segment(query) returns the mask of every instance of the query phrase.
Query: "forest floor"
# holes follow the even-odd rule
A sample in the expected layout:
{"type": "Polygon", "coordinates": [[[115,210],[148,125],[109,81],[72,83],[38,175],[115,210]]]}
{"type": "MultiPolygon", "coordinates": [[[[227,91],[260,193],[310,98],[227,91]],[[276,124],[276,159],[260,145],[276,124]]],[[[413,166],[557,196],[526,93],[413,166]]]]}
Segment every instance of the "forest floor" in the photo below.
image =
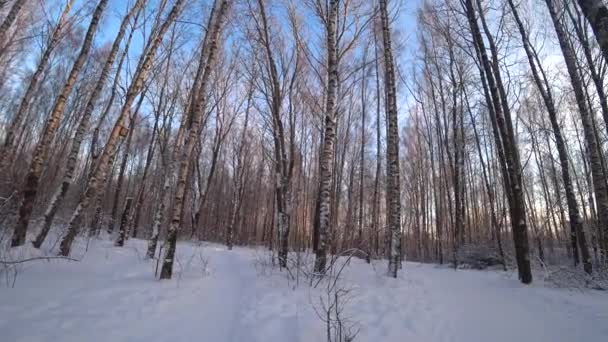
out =
{"type": "MultiPolygon", "coordinates": [[[[229,251],[221,245],[180,243],[173,280],[157,281],[154,276],[156,261],[145,259],[146,241],[131,239],[124,248],[113,247],[108,240],[91,240],[86,253],[82,244],[72,255],[80,261],[40,260],[19,264],[16,275],[3,274],[0,280],[0,341],[120,342],[189,341],[326,341],[326,324],[319,318],[327,301],[327,284],[324,280],[317,287],[311,286],[305,270],[281,271],[271,265],[271,257],[265,249],[239,248],[229,251]]],[[[358,259],[352,259],[344,268],[335,288],[341,290],[339,299],[344,330],[358,332],[354,341],[423,341],[427,342],[440,341],[536,341],[608,341],[608,293],[603,291],[553,288],[539,280],[530,286],[521,285],[513,272],[458,270],[424,264],[406,263],[397,280],[385,276],[386,262],[372,262],[371,266],[358,259]]],[[[33,250],[27,249],[15,252],[30,256],[33,250]]],[[[347,260],[343,258],[336,265],[339,270],[347,260]]]]}

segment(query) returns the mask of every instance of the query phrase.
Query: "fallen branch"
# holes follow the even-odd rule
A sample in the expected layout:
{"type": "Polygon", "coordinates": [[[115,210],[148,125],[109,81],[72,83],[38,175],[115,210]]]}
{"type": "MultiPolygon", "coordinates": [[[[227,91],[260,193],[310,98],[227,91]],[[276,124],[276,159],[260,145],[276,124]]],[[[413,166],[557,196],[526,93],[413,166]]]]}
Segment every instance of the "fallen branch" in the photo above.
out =
{"type": "Polygon", "coordinates": [[[44,256],[42,257],[34,257],[20,260],[8,261],[4,260],[0,260],[0,264],[5,265],[12,265],[19,264],[32,261],[40,260],[44,260],[49,261],[54,259],[58,259],[70,261],[76,261],[74,262],[80,261],[80,260],[68,257],[60,256],[44,256]]]}

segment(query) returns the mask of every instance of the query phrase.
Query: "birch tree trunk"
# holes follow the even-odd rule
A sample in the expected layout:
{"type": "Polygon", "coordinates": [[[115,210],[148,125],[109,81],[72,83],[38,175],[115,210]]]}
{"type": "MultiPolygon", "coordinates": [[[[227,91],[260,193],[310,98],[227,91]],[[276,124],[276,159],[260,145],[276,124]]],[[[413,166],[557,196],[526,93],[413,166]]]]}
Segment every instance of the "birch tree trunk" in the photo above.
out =
{"type": "MultiPolygon", "coordinates": [[[[521,178],[521,168],[508,107],[507,99],[504,95],[504,88],[499,87],[500,73],[497,69],[497,58],[494,47],[492,48],[493,56],[493,64],[488,57],[477,19],[476,12],[473,0],[466,0],[465,8],[470,28],[478,57],[481,63],[482,81],[485,85],[484,75],[487,82],[489,90],[485,90],[494,132],[495,139],[499,153],[504,147],[504,158],[500,157],[505,191],[509,204],[518,271],[520,281],[525,284],[532,283],[532,278],[529,256],[528,234],[526,221],[525,200],[521,178]]],[[[488,38],[491,38],[487,29],[484,24],[488,38]]]]}
{"type": "Polygon", "coordinates": [[[28,111],[32,98],[40,80],[50,60],[51,55],[55,48],[58,44],[74,0],[70,0],[64,8],[37,66],[37,67],[30,80],[27,88],[21,100],[18,108],[7,131],[5,140],[0,148],[0,170],[3,170],[10,162],[13,156],[15,147],[15,139],[17,132],[21,126],[24,117],[28,111]]]}
{"type": "Polygon", "coordinates": [[[77,164],[79,151],[93,112],[95,110],[96,104],[106,82],[118,52],[127,27],[131,18],[135,12],[139,12],[145,1],[143,0],[138,0],[132,8],[123,19],[118,32],[94,89],[90,95],[80,122],[73,139],[64,172],[63,176],[63,180],[48,205],[44,215],[44,223],[42,229],[37,236],[33,243],[36,248],[40,248],[46,237],[50,229],[59,206],[65,197],[73,181],[75,171],[77,164]]]}
{"type": "Polygon", "coordinates": [[[374,182],[374,187],[372,209],[372,234],[374,234],[374,251],[375,257],[379,257],[380,233],[380,199],[379,186],[382,168],[381,161],[382,163],[381,154],[382,147],[381,138],[381,99],[380,80],[379,63],[380,63],[378,47],[378,42],[376,30],[373,31],[374,40],[374,60],[376,92],[376,166],[374,182]]]}
{"type": "MultiPolygon", "coordinates": [[[[190,116],[190,125],[180,160],[176,189],[174,199],[173,208],[166,241],[167,247],[162,262],[162,267],[160,275],[160,279],[170,279],[172,275],[173,265],[176,247],[177,235],[181,221],[181,215],[187,183],[186,181],[190,167],[192,152],[198,139],[200,125],[207,100],[206,97],[207,87],[209,86],[211,69],[215,60],[219,42],[223,19],[227,12],[233,0],[221,0],[217,14],[217,18],[210,18],[210,22],[213,22],[210,39],[205,43],[209,43],[208,54],[201,80],[200,89],[197,89],[198,93],[198,98],[190,116]]],[[[204,53],[207,49],[203,46],[200,53],[204,53]]]]}
{"type": "Polygon", "coordinates": [[[15,0],[10,10],[7,14],[4,20],[0,26],[0,58],[6,50],[4,49],[8,31],[16,19],[19,13],[27,1],[28,0],[15,0]]]}
{"type": "Polygon", "coordinates": [[[336,21],[338,13],[338,0],[330,0],[328,11],[325,18],[326,25],[325,29],[327,54],[327,79],[326,100],[324,126],[324,133],[320,163],[320,179],[319,194],[317,211],[318,223],[318,242],[316,252],[314,270],[316,273],[325,274],[327,253],[328,233],[330,230],[332,182],[334,170],[333,169],[335,149],[336,127],[336,110],[338,75],[338,67],[336,33],[336,21]]]}
{"type": "Polygon", "coordinates": [[[551,89],[547,78],[538,59],[537,55],[529,41],[529,37],[521,20],[517,9],[514,4],[513,0],[507,0],[521,36],[524,49],[526,53],[533,77],[543,100],[548,113],[558,153],[561,168],[561,172],[565,190],[571,228],[578,238],[583,258],[584,270],[591,274],[592,268],[589,252],[586,243],[577,201],[570,175],[568,156],[566,145],[557,117],[557,112],[551,89]]]}
{"type": "Polygon", "coordinates": [[[132,229],[131,233],[133,237],[137,237],[141,215],[141,210],[144,203],[146,184],[150,167],[154,156],[156,144],[156,138],[159,127],[159,121],[161,113],[165,111],[166,104],[171,103],[169,110],[171,110],[177,99],[174,95],[170,102],[165,99],[168,85],[169,78],[168,76],[173,54],[173,46],[174,44],[176,31],[174,26],[171,36],[170,47],[165,68],[165,76],[159,97],[159,106],[155,113],[154,124],[152,130],[152,134],[146,155],[146,159],[140,187],[135,200],[134,216],[132,224],[132,229]]]}
{"type": "Polygon", "coordinates": [[[244,181],[246,162],[246,151],[248,151],[246,138],[253,92],[253,79],[248,95],[244,121],[238,145],[238,149],[236,157],[236,163],[233,178],[233,199],[227,231],[226,243],[229,249],[232,249],[234,238],[234,228],[241,209],[244,193],[245,186],[244,181]]]}
{"type": "MultiPolygon", "coordinates": [[[[269,89],[265,93],[272,117],[272,128],[274,148],[274,165],[276,181],[275,183],[276,201],[276,205],[278,217],[277,224],[278,240],[278,258],[280,267],[287,267],[288,247],[288,242],[290,227],[290,205],[291,171],[293,164],[288,160],[287,153],[285,129],[281,111],[284,98],[284,93],[281,88],[278,69],[272,49],[270,29],[268,23],[264,0],[258,0],[260,20],[256,22],[256,27],[265,52],[267,67],[269,74],[269,81],[265,86],[269,89]]],[[[291,151],[293,151],[293,140],[290,141],[291,151]]],[[[289,156],[293,161],[293,155],[289,156]]]]}
{"type": "Polygon", "coordinates": [[[578,2],[593,31],[597,41],[600,46],[604,58],[608,61],[608,9],[603,0],[578,0],[578,2]]]}
{"type": "Polygon", "coordinates": [[[130,197],[126,199],[126,201],[125,206],[122,215],[117,239],[115,243],[115,246],[119,247],[123,247],[124,245],[125,238],[129,220],[130,212],[133,200],[134,199],[130,197]]]}
{"type": "Polygon", "coordinates": [[[107,4],[108,0],[100,0],[94,12],[80,52],[59,95],[55,101],[53,108],[47,121],[40,140],[37,144],[35,149],[26,179],[22,196],[23,200],[19,209],[19,215],[10,246],[19,246],[25,243],[27,229],[38,191],[40,178],[44,169],[53,138],[62,118],[66,103],[76,82],[82,68],[90,51],[101,16],[107,4]]]}
{"type": "MultiPolygon", "coordinates": [[[[114,78],[109,99],[103,111],[93,132],[93,136],[91,141],[90,152],[91,159],[90,164],[90,174],[92,174],[97,164],[97,161],[99,157],[100,151],[97,151],[97,146],[99,138],[99,135],[102,125],[109,114],[114,102],[121,78],[120,75],[123,70],[123,66],[129,51],[132,39],[135,32],[135,26],[133,24],[125,44],[124,49],[119,59],[114,78]]],[[[135,23],[136,23],[141,12],[139,12],[135,19],[135,23]]]]}
{"type": "Polygon", "coordinates": [[[491,222],[496,239],[498,249],[500,258],[504,271],[507,271],[507,269],[502,241],[500,225],[496,212],[495,205],[495,193],[491,186],[486,165],[481,148],[481,144],[479,135],[473,114],[469,104],[467,94],[465,91],[465,95],[468,111],[473,129],[477,151],[478,153],[481,166],[485,189],[488,197],[491,222]]]}
{"type": "Polygon", "coordinates": [[[116,218],[120,204],[120,200],[125,176],[126,167],[129,159],[134,130],[136,126],[136,122],[137,114],[143,101],[145,94],[145,90],[140,97],[137,107],[129,120],[129,131],[127,135],[126,145],[124,146],[124,150],[118,174],[118,177],[112,203],[112,207],[110,215],[110,220],[107,229],[108,234],[112,234],[115,229],[116,218]]]}
{"type": "Polygon", "coordinates": [[[396,278],[398,269],[401,261],[400,254],[402,248],[401,243],[401,205],[399,153],[399,132],[396,99],[396,87],[394,62],[392,52],[392,47],[390,25],[387,4],[387,0],[380,0],[380,14],[382,26],[382,31],[384,51],[385,83],[387,126],[387,221],[389,233],[391,235],[390,254],[388,269],[389,276],[396,278]]]}
{"type": "Polygon", "coordinates": [[[366,129],[366,120],[367,112],[366,101],[367,71],[366,67],[367,59],[367,47],[364,53],[363,62],[361,88],[361,114],[362,118],[361,129],[360,163],[359,166],[359,192],[358,215],[358,229],[356,245],[357,248],[363,249],[366,254],[366,262],[370,263],[370,255],[371,251],[370,244],[371,234],[368,238],[368,241],[364,243],[363,229],[364,223],[364,189],[365,167],[365,151],[366,137],[365,133],[366,129]]]}
{"type": "Polygon", "coordinates": [[[551,16],[553,25],[556,32],[565,61],[575,96],[581,118],[588,155],[596,200],[600,228],[604,233],[604,241],[602,241],[604,251],[608,250],[608,238],[605,237],[608,233],[608,193],[600,155],[600,147],[597,142],[590,110],[587,104],[583,88],[582,78],[576,63],[574,51],[568,40],[567,34],[562,24],[559,20],[559,16],[553,0],[545,0],[551,16]]]}
{"type": "Polygon", "coordinates": [[[92,200],[94,199],[99,187],[103,182],[111,165],[110,161],[114,158],[119,141],[123,138],[125,125],[135,99],[142,89],[147,79],[159,46],[163,39],[164,35],[180,12],[183,4],[183,0],[176,0],[175,4],[158,30],[155,36],[150,38],[151,40],[141,63],[136,70],[131,85],[128,90],[125,98],[125,102],[115,123],[104,149],[94,170],[87,184],[86,189],[81,197],[77,206],[68,224],[66,232],[61,241],[59,254],[63,256],[69,256],[72,243],[78,233],[81,216],[88,208],[92,200]]]}
{"type": "MultiPolygon", "coordinates": [[[[198,89],[200,88],[201,80],[206,59],[207,40],[210,35],[209,31],[207,30],[204,38],[199,59],[199,63],[193,85],[189,95],[187,110],[180,120],[180,125],[178,129],[171,153],[166,153],[167,157],[162,158],[163,164],[162,163],[163,174],[162,172],[163,186],[158,205],[155,212],[152,230],[148,243],[147,257],[154,258],[161,227],[164,221],[166,207],[171,195],[171,186],[175,172],[175,164],[178,159],[183,143],[183,136],[191,120],[190,118],[198,95],[198,89]]],[[[209,16],[207,27],[211,27],[218,0],[214,0],[209,16]]]]}

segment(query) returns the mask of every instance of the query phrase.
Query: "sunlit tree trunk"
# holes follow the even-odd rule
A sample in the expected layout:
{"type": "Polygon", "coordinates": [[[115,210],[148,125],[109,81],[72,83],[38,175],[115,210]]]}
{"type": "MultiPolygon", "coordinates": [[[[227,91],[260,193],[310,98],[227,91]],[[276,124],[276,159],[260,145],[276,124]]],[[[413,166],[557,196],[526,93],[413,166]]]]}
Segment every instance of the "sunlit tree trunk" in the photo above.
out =
{"type": "Polygon", "coordinates": [[[325,22],[326,22],[325,32],[326,38],[327,60],[327,77],[326,100],[324,118],[324,134],[321,153],[320,165],[319,194],[317,211],[318,221],[318,242],[315,259],[314,271],[318,273],[324,274],[326,270],[328,239],[328,233],[330,232],[332,180],[334,172],[333,168],[335,149],[336,127],[336,109],[338,77],[338,66],[336,36],[336,21],[338,13],[338,0],[330,0],[325,22]]]}
{"type": "Polygon", "coordinates": [[[587,247],[577,201],[570,175],[570,170],[566,145],[558,119],[555,104],[549,82],[541,65],[538,61],[538,56],[529,41],[528,34],[520,18],[518,10],[512,0],[508,0],[509,5],[516,22],[534,79],[545,104],[550,121],[558,153],[561,169],[562,178],[564,185],[571,229],[574,235],[579,237],[578,240],[583,258],[584,267],[587,272],[591,272],[591,265],[589,252],[587,247]]]}
{"type": "Polygon", "coordinates": [[[3,54],[5,49],[4,48],[6,41],[8,32],[15,21],[19,13],[25,4],[26,4],[27,0],[15,0],[11,8],[0,25],[0,58],[3,54]]]}
{"type": "Polygon", "coordinates": [[[2,170],[9,164],[14,152],[15,146],[14,147],[16,134],[22,124],[23,118],[28,111],[33,98],[34,93],[43,74],[50,60],[51,55],[55,48],[58,44],[74,0],[69,0],[63,10],[41,57],[36,69],[33,74],[29,82],[24,94],[8,128],[5,139],[2,146],[0,146],[0,170],[2,170]]]}
{"type": "MultiPolygon", "coordinates": [[[[206,94],[210,81],[210,77],[211,69],[214,63],[219,43],[222,22],[232,2],[231,0],[222,0],[219,6],[216,18],[210,18],[210,22],[214,22],[211,28],[211,35],[206,43],[209,43],[208,54],[201,80],[200,89],[197,89],[198,97],[191,114],[189,131],[180,157],[177,182],[173,205],[166,242],[167,246],[162,261],[162,267],[160,275],[160,279],[171,279],[177,240],[177,235],[181,221],[181,215],[187,183],[186,181],[190,167],[191,158],[194,147],[198,139],[199,131],[206,102],[206,94]]],[[[203,46],[201,53],[204,53],[207,49],[203,46]]]]}
{"type": "Polygon", "coordinates": [[[176,0],[175,4],[158,30],[155,36],[150,38],[146,52],[140,64],[134,74],[132,83],[127,92],[124,104],[116,121],[103,151],[92,174],[87,183],[86,189],[80,199],[68,224],[66,232],[61,241],[59,254],[65,256],[69,255],[72,243],[78,232],[81,218],[85,210],[87,210],[92,200],[94,199],[99,187],[105,179],[110,167],[119,143],[126,134],[125,130],[126,122],[135,98],[139,95],[150,72],[158,47],[162,41],[164,35],[178,15],[181,9],[184,0],[176,0]]]}
{"type": "MultiPolygon", "coordinates": [[[[521,175],[521,165],[519,159],[519,155],[514,137],[513,128],[506,96],[504,96],[504,89],[500,85],[500,73],[498,69],[496,47],[491,43],[493,58],[491,62],[487,55],[484,41],[478,24],[474,0],[466,0],[465,7],[470,29],[487,82],[491,101],[487,105],[494,107],[490,112],[491,119],[496,121],[495,138],[499,147],[501,143],[504,148],[503,175],[503,180],[509,204],[510,212],[519,278],[523,283],[528,284],[532,282],[532,277],[529,256],[528,234],[526,220],[525,200],[521,175]]],[[[488,39],[491,38],[482,15],[482,22],[488,39]]]]}
{"type": "Polygon", "coordinates": [[[22,195],[23,200],[19,209],[18,221],[16,225],[12,239],[11,246],[19,246],[25,243],[27,229],[39,188],[40,178],[47,162],[50,147],[54,136],[60,123],[64,113],[65,105],[70,95],[90,51],[101,16],[107,4],[108,0],[100,0],[94,12],[79,54],[73,65],[66,81],[60,93],[56,99],[52,110],[46,123],[40,140],[37,144],[30,164],[22,195]]]}
{"type": "Polygon", "coordinates": [[[145,0],[138,0],[130,11],[123,19],[118,32],[94,89],[90,95],[83,114],[73,139],[64,172],[63,176],[63,180],[48,205],[44,215],[44,224],[33,244],[38,248],[42,245],[50,229],[59,206],[63,201],[73,181],[81,145],[89,124],[90,119],[100,95],[106,82],[120,47],[121,42],[125,34],[130,19],[134,14],[139,11],[145,0]]]}
{"type": "Polygon", "coordinates": [[[574,92],[582,123],[584,135],[590,163],[590,167],[598,212],[599,224],[605,235],[603,243],[604,250],[608,250],[608,222],[608,191],[602,165],[600,154],[600,147],[597,142],[590,110],[587,104],[580,72],[577,66],[574,51],[568,39],[567,34],[562,24],[559,19],[559,15],[553,0],[546,0],[546,2],[559,42],[574,92]]]}
{"type": "Polygon", "coordinates": [[[133,217],[133,221],[131,225],[131,235],[136,238],[139,231],[139,229],[142,208],[146,197],[147,181],[150,169],[155,152],[157,135],[159,130],[159,124],[161,112],[164,112],[168,103],[171,103],[169,110],[173,108],[178,96],[174,96],[169,100],[165,98],[168,97],[167,90],[168,82],[169,78],[168,74],[172,59],[176,31],[174,26],[169,47],[169,51],[165,68],[165,76],[159,97],[159,105],[154,114],[154,122],[152,130],[152,134],[146,155],[145,164],[140,186],[135,199],[135,204],[133,217]]]}
{"type": "Polygon", "coordinates": [[[387,126],[387,221],[389,234],[391,235],[390,244],[390,255],[388,269],[389,276],[396,277],[400,262],[401,242],[401,205],[399,153],[399,132],[396,99],[396,92],[395,71],[392,51],[391,32],[387,4],[387,0],[380,0],[380,15],[382,26],[382,31],[384,52],[385,82],[387,126]]]}

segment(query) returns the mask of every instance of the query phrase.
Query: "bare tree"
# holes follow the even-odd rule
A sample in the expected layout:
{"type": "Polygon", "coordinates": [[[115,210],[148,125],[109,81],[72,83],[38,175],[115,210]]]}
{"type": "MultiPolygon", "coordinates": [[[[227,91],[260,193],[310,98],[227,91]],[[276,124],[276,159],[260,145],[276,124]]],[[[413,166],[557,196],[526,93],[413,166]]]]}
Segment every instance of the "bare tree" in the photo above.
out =
{"type": "MultiPolygon", "coordinates": [[[[294,138],[293,125],[287,126],[282,114],[286,93],[291,89],[285,89],[285,81],[292,85],[295,81],[295,75],[289,80],[284,73],[279,74],[279,68],[285,70],[287,66],[278,64],[273,45],[264,0],[257,0],[259,16],[251,15],[255,22],[255,29],[257,33],[257,39],[262,48],[265,62],[262,73],[268,81],[263,83],[261,91],[269,108],[271,118],[272,136],[274,156],[274,166],[276,181],[276,189],[275,194],[277,215],[277,230],[279,238],[278,258],[280,267],[287,267],[288,245],[292,202],[291,187],[294,165],[294,138]],[[287,131],[286,126],[292,130],[287,131]]],[[[279,56],[278,60],[285,60],[284,56],[279,56]]],[[[298,63],[297,55],[294,61],[298,63]]],[[[296,64],[294,74],[298,68],[296,64]]],[[[291,122],[291,116],[288,121],[291,122]]]]}
{"type": "Polygon", "coordinates": [[[65,105],[70,95],[90,51],[101,16],[107,4],[108,0],[100,0],[94,12],[86,35],[79,54],[72,67],[67,80],[63,86],[62,91],[56,99],[41,138],[36,146],[29,169],[22,196],[23,200],[19,210],[19,218],[14,230],[11,246],[19,246],[25,243],[27,229],[38,191],[41,176],[47,161],[50,145],[64,113],[65,105]]]}
{"type": "MultiPolygon", "coordinates": [[[[20,12],[23,7],[27,2],[27,0],[15,0],[11,8],[0,25],[0,48],[2,48],[0,51],[4,51],[4,49],[8,31],[17,18],[20,12]]],[[[3,52],[0,52],[0,56],[2,56],[3,52]]]]}
{"type": "Polygon", "coordinates": [[[87,187],[71,217],[65,234],[62,239],[60,247],[60,254],[65,256],[69,255],[72,243],[78,232],[81,218],[83,211],[87,209],[94,198],[98,189],[104,182],[107,176],[108,170],[111,166],[120,140],[127,135],[125,125],[130,112],[132,104],[141,91],[148,76],[158,48],[166,32],[176,19],[181,10],[183,4],[183,0],[176,0],[171,10],[158,29],[154,36],[150,38],[141,61],[134,75],[119,116],[114,125],[107,142],[93,173],[87,183],[87,187]]]}
{"type": "Polygon", "coordinates": [[[190,168],[191,157],[197,138],[200,133],[200,128],[202,116],[206,103],[206,92],[209,85],[210,75],[216,56],[218,48],[223,20],[232,2],[231,0],[221,0],[215,18],[209,18],[213,25],[209,25],[211,34],[208,38],[209,50],[203,45],[201,53],[207,52],[206,60],[204,65],[199,65],[199,67],[204,67],[199,88],[195,90],[197,94],[197,98],[189,115],[189,129],[179,161],[177,184],[167,237],[167,245],[163,259],[162,267],[160,275],[160,279],[170,279],[172,275],[178,231],[181,221],[182,208],[184,203],[184,196],[186,189],[188,172],[190,168]]]}
{"type": "Polygon", "coordinates": [[[597,41],[600,46],[605,59],[608,60],[608,8],[602,0],[578,0],[578,3],[591,26],[594,32],[597,41]]]}
{"type": "MultiPolygon", "coordinates": [[[[495,47],[491,42],[492,63],[488,57],[486,49],[477,18],[476,9],[473,0],[466,0],[465,7],[466,13],[476,49],[477,54],[483,67],[483,71],[489,88],[488,106],[490,110],[490,116],[493,121],[495,138],[498,146],[502,145],[504,151],[501,163],[504,163],[502,168],[503,180],[509,204],[516,256],[520,281],[526,284],[533,282],[530,265],[525,205],[522,180],[522,172],[518,149],[516,145],[508,101],[505,95],[504,87],[500,85],[501,76],[498,67],[498,61],[495,47]]],[[[486,36],[490,38],[487,27],[485,27],[486,36]]]]}
{"type": "Polygon", "coordinates": [[[600,148],[596,139],[594,124],[590,110],[588,106],[579,69],[576,63],[574,51],[568,39],[563,25],[560,21],[558,11],[553,0],[546,0],[546,2],[557,36],[574,92],[583,128],[586,145],[588,152],[594,189],[597,205],[599,224],[604,233],[603,249],[608,251],[608,190],[605,179],[606,177],[602,165],[600,148]]]}
{"type": "Polygon", "coordinates": [[[18,130],[22,123],[24,117],[29,108],[36,89],[45,69],[49,63],[52,52],[58,44],[63,31],[68,21],[68,16],[74,0],[70,0],[66,4],[62,12],[45,49],[38,63],[37,67],[30,80],[27,88],[21,100],[19,107],[14,115],[10,126],[7,131],[5,139],[3,144],[0,148],[0,170],[6,167],[10,162],[14,152],[15,146],[15,138],[18,130]]]}
{"type": "Polygon", "coordinates": [[[578,238],[582,253],[585,270],[589,273],[591,273],[592,266],[582,226],[582,219],[580,216],[576,197],[570,174],[568,158],[568,154],[562,132],[557,117],[557,112],[553,95],[546,74],[540,65],[538,56],[530,42],[526,31],[513,0],[507,0],[518,27],[521,36],[524,49],[527,55],[529,64],[536,84],[547,109],[553,132],[559,156],[566,195],[571,228],[572,233],[578,238]]]}
{"type": "Polygon", "coordinates": [[[338,0],[330,0],[324,17],[327,55],[327,74],[326,99],[324,117],[324,125],[323,146],[321,152],[320,162],[319,193],[319,202],[316,210],[319,223],[318,227],[319,235],[314,268],[315,272],[322,274],[326,271],[328,236],[330,230],[332,181],[334,169],[333,164],[335,149],[337,96],[338,78],[338,63],[336,33],[336,23],[338,12],[338,0]]]}
{"type": "Polygon", "coordinates": [[[83,114],[73,139],[70,151],[65,168],[63,177],[63,181],[48,205],[44,217],[44,224],[40,232],[33,243],[35,247],[40,248],[46,237],[50,229],[60,204],[65,197],[72,183],[78,159],[78,156],[85,132],[89,125],[90,118],[96,106],[96,104],[108,77],[110,70],[113,65],[121,43],[126,31],[129,20],[133,17],[135,13],[138,13],[145,2],[144,0],[138,0],[123,19],[118,32],[94,89],[91,93],[83,114]]]}
{"type": "Polygon", "coordinates": [[[399,134],[396,99],[396,91],[395,70],[392,49],[391,33],[387,1],[381,0],[379,5],[380,9],[380,15],[382,26],[382,32],[384,52],[384,85],[386,96],[387,136],[387,222],[390,235],[390,248],[388,272],[389,276],[396,278],[398,269],[400,264],[401,242],[401,196],[399,156],[399,134]]]}

